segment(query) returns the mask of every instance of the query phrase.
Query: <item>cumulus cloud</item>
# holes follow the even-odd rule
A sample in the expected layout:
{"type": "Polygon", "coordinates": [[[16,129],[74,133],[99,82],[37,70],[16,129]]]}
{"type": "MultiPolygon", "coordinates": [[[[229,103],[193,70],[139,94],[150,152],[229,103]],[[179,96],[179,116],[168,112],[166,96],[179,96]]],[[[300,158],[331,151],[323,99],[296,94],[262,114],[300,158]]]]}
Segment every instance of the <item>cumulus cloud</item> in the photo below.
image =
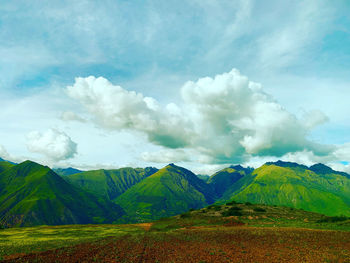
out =
{"type": "Polygon", "coordinates": [[[189,144],[191,129],[190,124],[183,118],[184,114],[173,102],[162,109],[156,100],[150,97],[144,97],[141,93],[137,93],[133,91],[128,91],[119,86],[115,86],[106,79],[101,77],[97,78],[91,76],[86,78],[76,78],[75,85],[67,87],[67,91],[68,95],[82,103],[95,118],[95,122],[105,128],[110,129],[126,129],[139,131],[145,133],[150,141],[156,144],[171,148],[183,147],[189,144]]]}
{"type": "Polygon", "coordinates": [[[82,122],[86,122],[86,120],[78,115],[78,114],[75,113],[70,111],[66,111],[61,114],[60,119],[64,121],[73,121],[82,122]]]}
{"type": "Polygon", "coordinates": [[[34,153],[38,153],[45,156],[50,160],[57,161],[69,159],[74,157],[77,152],[77,144],[65,133],[61,131],[54,129],[50,129],[43,133],[36,131],[30,132],[27,136],[27,147],[29,151],[34,153]]]}
{"type": "MultiPolygon", "coordinates": [[[[181,89],[182,104],[170,103],[163,106],[154,99],[132,91],[128,91],[119,86],[114,85],[102,77],[77,78],[74,85],[66,88],[69,96],[79,101],[93,116],[96,123],[104,128],[120,130],[124,129],[136,131],[146,134],[150,142],[163,146],[164,148],[187,149],[197,152],[201,162],[208,163],[242,162],[251,156],[282,156],[288,153],[308,151],[317,156],[326,155],[333,151],[334,147],[315,143],[307,138],[311,130],[317,126],[327,121],[327,117],[320,111],[306,112],[303,118],[299,119],[284,108],[270,95],[265,92],[260,84],[251,81],[234,68],[232,71],[213,77],[200,78],[196,82],[190,81],[186,82],[181,89]]],[[[145,153],[143,159],[160,159],[155,154],[145,153]]],[[[175,159],[179,156],[180,151],[166,152],[164,156],[176,153],[175,159]]]]}
{"type": "Polygon", "coordinates": [[[6,159],[9,158],[9,154],[6,149],[3,145],[0,145],[0,158],[6,159]]]}

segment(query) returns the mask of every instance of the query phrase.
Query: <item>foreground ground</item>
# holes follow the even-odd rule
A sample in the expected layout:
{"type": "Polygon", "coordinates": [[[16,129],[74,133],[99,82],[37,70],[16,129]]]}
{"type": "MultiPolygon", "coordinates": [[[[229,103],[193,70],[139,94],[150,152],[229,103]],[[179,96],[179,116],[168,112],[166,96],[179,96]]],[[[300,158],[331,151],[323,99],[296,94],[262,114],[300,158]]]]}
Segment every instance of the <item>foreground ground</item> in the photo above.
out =
{"type": "Polygon", "coordinates": [[[198,262],[350,262],[350,234],[348,221],[320,223],[321,215],[283,208],[234,204],[227,206],[213,206],[203,210],[189,212],[180,216],[151,223],[127,225],[69,226],[10,229],[0,230],[0,254],[4,262],[198,262]],[[228,216],[228,210],[237,214],[236,216],[228,216]]]}

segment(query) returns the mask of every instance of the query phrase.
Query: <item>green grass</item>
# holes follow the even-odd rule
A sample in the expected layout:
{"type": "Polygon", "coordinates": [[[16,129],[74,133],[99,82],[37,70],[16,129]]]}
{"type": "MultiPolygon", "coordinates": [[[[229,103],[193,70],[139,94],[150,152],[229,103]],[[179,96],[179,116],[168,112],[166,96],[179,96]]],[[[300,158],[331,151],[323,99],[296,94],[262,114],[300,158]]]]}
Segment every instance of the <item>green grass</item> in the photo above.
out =
{"type": "Polygon", "coordinates": [[[36,227],[14,228],[0,230],[0,259],[7,255],[10,255],[18,253],[27,253],[43,251],[62,247],[66,247],[81,243],[94,241],[109,237],[120,237],[126,235],[139,235],[145,232],[143,229],[139,227],[131,225],[66,225],[64,226],[42,226],[36,227]]]}

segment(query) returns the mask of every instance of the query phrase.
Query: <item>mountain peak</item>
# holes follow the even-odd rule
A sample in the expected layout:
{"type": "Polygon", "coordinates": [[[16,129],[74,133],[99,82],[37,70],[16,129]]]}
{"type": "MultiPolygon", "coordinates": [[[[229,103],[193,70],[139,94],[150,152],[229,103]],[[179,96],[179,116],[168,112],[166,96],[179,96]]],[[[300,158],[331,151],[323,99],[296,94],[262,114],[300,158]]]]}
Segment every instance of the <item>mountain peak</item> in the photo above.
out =
{"type": "Polygon", "coordinates": [[[321,163],[316,163],[318,164],[311,165],[309,169],[314,172],[320,174],[338,174],[344,176],[348,178],[350,178],[350,175],[344,172],[336,171],[334,170],[330,167],[321,163]]]}
{"type": "Polygon", "coordinates": [[[293,162],[287,162],[279,160],[276,162],[266,162],[265,165],[273,165],[281,167],[285,167],[294,168],[298,167],[299,168],[308,169],[308,167],[304,165],[293,162]]]}

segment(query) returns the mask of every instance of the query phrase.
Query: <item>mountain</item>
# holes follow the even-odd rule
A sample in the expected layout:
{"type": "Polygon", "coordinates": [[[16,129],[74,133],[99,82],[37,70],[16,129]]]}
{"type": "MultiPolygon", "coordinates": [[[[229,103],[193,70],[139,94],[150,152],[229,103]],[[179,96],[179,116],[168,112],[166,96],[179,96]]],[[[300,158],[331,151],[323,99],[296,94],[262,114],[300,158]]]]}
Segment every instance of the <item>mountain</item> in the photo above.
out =
{"type": "Polygon", "coordinates": [[[120,205],[134,220],[142,221],[143,220],[151,220],[174,215],[187,211],[192,208],[200,208],[212,203],[215,201],[215,194],[211,187],[190,171],[186,169],[172,164],[170,164],[162,169],[133,186],[116,199],[116,203],[120,205]]]}
{"type": "Polygon", "coordinates": [[[57,174],[61,176],[65,176],[79,173],[83,172],[83,171],[70,167],[66,168],[54,168],[53,171],[57,174]]]}
{"type": "Polygon", "coordinates": [[[0,174],[5,171],[13,167],[14,165],[15,167],[15,165],[9,162],[5,161],[0,161],[0,174]]]}
{"type": "Polygon", "coordinates": [[[112,170],[106,170],[102,169],[83,172],[76,174],[65,176],[64,179],[68,182],[76,186],[93,193],[108,198],[109,200],[113,200],[123,193],[132,186],[158,171],[157,169],[152,167],[142,168],[133,168],[128,167],[112,170]]]}
{"type": "Polygon", "coordinates": [[[213,175],[212,175],[208,181],[208,184],[212,185],[216,194],[219,198],[222,197],[224,198],[229,195],[236,190],[237,183],[242,179],[248,175],[252,173],[253,169],[251,168],[244,168],[240,165],[235,165],[237,166],[231,166],[227,168],[225,168],[217,172],[213,175]]]}
{"type": "Polygon", "coordinates": [[[350,175],[344,172],[342,172],[336,171],[329,167],[323,164],[319,163],[310,167],[310,170],[316,173],[321,174],[336,174],[344,176],[350,179],[350,175]]]}
{"type": "Polygon", "coordinates": [[[210,176],[208,175],[196,174],[197,177],[202,180],[206,182],[210,179],[210,176]]]}
{"type": "Polygon", "coordinates": [[[0,223],[3,227],[16,226],[27,226],[47,224],[48,225],[73,224],[102,223],[111,223],[117,220],[125,213],[119,206],[109,201],[97,197],[73,186],[68,183],[49,168],[30,161],[26,161],[4,171],[0,175],[0,223]]]}
{"type": "Polygon", "coordinates": [[[350,215],[350,179],[339,172],[335,172],[330,168],[324,165],[313,166],[309,168],[303,165],[278,161],[275,163],[267,163],[254,171],[250,176],[250,182],[241,186],[232,194],[230,199],[237,201],[275,205],[280,205],[293,207],[320,213],[327,215],[350,215]]]}

